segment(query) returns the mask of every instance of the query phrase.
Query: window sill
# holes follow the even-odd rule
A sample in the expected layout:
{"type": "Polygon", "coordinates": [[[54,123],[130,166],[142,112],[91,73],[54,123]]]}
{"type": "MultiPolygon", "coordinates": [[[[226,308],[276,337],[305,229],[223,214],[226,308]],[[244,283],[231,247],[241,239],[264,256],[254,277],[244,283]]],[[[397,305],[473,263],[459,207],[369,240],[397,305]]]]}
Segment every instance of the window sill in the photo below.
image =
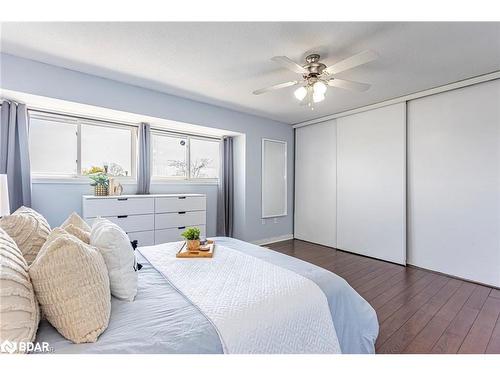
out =
{"type": "MultiPolygon", "coordinates": [[[[32,176],[32,184],[71,184],[88,185],[92,182],[90,178],[82,177],[59,177],[37,176],[32,176]]],[[[133,178],[115,178],[119,183],[123,185],[134,185],[138,182],[133,178]]]]}
{"type": "MultiPolygon", "coordinates": [[[[32,176],[32,184],[67,184],[86,185],[90,185],[91,181],[89,178],[81,177],[62,177],[32,176]]],[[[218,185],[218,179],[196,180],[173,179],[151,179],[151,185],[218,185]]],[[[137,180],[130,178],[129,179],[123,178],[117,178],[118,182],[123,185],[137,185],[137,180]]]]}
{"type": "Polygon", "coordinates": [[[205,179],[207,180],[197,179],[199,180],[193,179],[190,180],[186,179],[161,179],[155,178],[151,180],[151,185],[160,185],[164,184],[169,185],[218,185],[218,180],[216,179],[205,179]]]}

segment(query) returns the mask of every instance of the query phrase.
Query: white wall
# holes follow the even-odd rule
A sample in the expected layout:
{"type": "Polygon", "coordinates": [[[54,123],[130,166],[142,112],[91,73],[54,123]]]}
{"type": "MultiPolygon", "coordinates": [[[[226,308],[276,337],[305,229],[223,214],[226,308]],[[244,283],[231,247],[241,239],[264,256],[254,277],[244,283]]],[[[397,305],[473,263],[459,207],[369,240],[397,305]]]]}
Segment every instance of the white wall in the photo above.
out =
{"type": "Polygon", "coordinates": [[[337,248],[401,264],[406,264],[406,134],[405,103],[401,103],[344,117],[337,118],[337,248]]]}
{"type": "Polygon", "coordinates": [[[409,134],[408,155],[409,178],[408,221],[408,263],[425,268],[500,287],[500,79],[411,101],[408,105],[408,130],[409,134]]]}
{"type": "MultiPolygon", "coordinates": [[[[227,130],[244,134],[243,151],[238,151],[238,160],[243,163],[236,166],[235,176],[244,177],[243,181],[238,181],[238,194],[243,194],[244,203],[238,203],[240,208],[236,214],[235,231],[240,239],[252,241],[283,236],[293,233],[293,130],[290,125],[255,116],[138,87],[6,54],[0,54],[0,88],[62,100],[164,119],[227,130]],[[261,221],[261,138],[267,138],[286,141],[288,145],[288,215],[272,220],[261,221]]],[[[86,186],[55,184],[50,188],[34,186],[34,206],[44,207],[44,214],[54,217],[54,221],[59,220],[62,210],[70,211],[81,209],[81,203],[74,197],[87,190],[86,186]],[[59,200],[52,200],[52,204],[47,203],[48,191],[59,200]]],[[[202,192],[199,186],[192,186],[193,192],[202,192]]],[[[177,186],[176,191],[184,191],[184,186],[177,186]]],[[[169,185],[161,193],[173,187],[169,185]]],[[[239,147],[243,144],[239,142],[235,147],[239,147]]]]}
{"type": "Polygon", "coordinates": [[[336,124],[336,120],[323,123],[296,129],[296,147],[295,170],[296,175],[295,186],[295,209],[294,234],[296,238],[336,248],[336,124]]]}

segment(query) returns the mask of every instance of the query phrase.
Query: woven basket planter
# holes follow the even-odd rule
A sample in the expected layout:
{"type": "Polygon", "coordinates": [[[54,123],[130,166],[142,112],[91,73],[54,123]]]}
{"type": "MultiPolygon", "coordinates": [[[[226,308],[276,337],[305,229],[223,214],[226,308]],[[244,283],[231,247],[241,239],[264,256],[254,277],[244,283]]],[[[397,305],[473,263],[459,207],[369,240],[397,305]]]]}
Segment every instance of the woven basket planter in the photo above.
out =
{"type": "Polygon", "coordinates": [[[108,189],[106,186],[102,185],[96,185],[94,188],[95,197],[96,196],[107,196],[108,194],[108,189]]]}

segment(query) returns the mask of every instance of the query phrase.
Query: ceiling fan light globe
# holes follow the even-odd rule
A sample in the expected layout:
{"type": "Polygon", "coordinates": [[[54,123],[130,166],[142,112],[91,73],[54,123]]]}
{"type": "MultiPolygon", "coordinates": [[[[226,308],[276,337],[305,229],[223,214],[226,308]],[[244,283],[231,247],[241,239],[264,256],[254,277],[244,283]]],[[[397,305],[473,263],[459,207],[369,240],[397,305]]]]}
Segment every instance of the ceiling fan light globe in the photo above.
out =
{"type": "Polygon", "coordinates": [[[324,93],[320,93],[314,92],[313,97],[313,102],[316,103],[323,101],[325,98],[325,97],[324,93]]]}
{"type": "Polygon", "coordinates": [[[323,95],[323,97],[327,90],[327,87],[325,83],[321,81],[316,81],[313,86],[314,92],[315,94],[322,95],[323,95]]]}
{"type": "Polygon", "coordinates": [[[301,101],[306,97],[307,93],[307,89],[304,87],[300,87],[294,91],[294,96],[300,101],[301,101]]]}

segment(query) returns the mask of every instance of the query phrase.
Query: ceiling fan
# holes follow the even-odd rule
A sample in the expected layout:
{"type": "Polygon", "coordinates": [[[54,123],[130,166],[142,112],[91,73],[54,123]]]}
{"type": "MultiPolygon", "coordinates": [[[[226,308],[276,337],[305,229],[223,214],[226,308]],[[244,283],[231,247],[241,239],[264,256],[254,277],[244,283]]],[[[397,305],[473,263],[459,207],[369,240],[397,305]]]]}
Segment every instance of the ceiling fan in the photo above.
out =
{"type": "Polygon", "coordinates": [[[306,64],[300,65],[292,60],[285,56],[275,56],[271,60],[276,62],[288,69],[294,72],[302,75],[302,79],[282,83],[254,91],[253,94],[258,95],[268,92],[288,87],[300,85],[294,92],[295,97],[304,105],[308,105],[312,109],[314,109],[314,104],[324,100],[328,86],[363,92],[370,88],[369,84],[340,79],[334,76],[339,73],[374,60],[378,58],[377,53],[369,50],[357,54],[327,67],[325,64],[321,63],[319,54],[310,54],[305,58],[306,64]]]}

